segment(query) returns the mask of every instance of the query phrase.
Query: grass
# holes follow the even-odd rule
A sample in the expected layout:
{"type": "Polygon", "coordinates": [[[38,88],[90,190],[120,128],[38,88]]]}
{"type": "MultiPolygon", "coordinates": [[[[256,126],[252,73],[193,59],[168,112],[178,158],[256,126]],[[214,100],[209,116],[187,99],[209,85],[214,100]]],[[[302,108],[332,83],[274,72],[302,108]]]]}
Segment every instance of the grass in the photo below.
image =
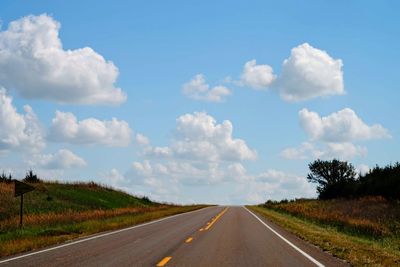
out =
{"type": "MultiPolygon", "coordinates": [[[[109,188],[93,183],[77,183],[67,184],[52,182],[34,184],[35,190],[24,195],[24,211],[28,214],[38,214],[54,212],[55,213],[62,213],[69,210],[76,211],[81,211],[97,209],[111,209],[127,207],[145,207],[159,204],[150,201],[146,198],[141,198],[135,197],[126,193],[109,188]]],[[[0,221],[18,215],[19,211],[19,207],[20,199],[13,196],[14,190],[14,184],[0,183],[0,203],[4,203],[0,208],[0,221]]]]}
{"type": "Polygon", "coordinates": [[[400,266],[400,236],[399,232],[400,212],[400,204],[396,202],[391,202],[378,197],[353,200],[331,200],[327,201],[311,200],[304,200],[277,202],[268,202],[263,205],[249,207],[254,211],[264,216],[305,240],[316,245],[338,257],[347,261],[354,266],[400,266]]]}
{"type": "Polygon", "coordinates": [[[357,199],[337,199],[329,200],[301,199],[294,201],[268,202],[263,205],[266,207],[300,217],[318,223],[331,225],[353,234],[363,235],[367,237],[377,238],[395,236],[400,236],[400,202],[396,201],[389,201],[381,197],[364,197],[357,199]]]}
{"type": "Polygon", "coordinates": [[[13,198],[13,184],[0,183],[0,257],[7,256],[43,247],[99,232],[117,229],[180,213],[195,210],[206,206],[203,205],[181,206],[156,203],[145,197],[137,197],[93,183],[76,183],[72,184],[50,183],[35,183],[36,190],[24,195],[24,225],[22,229],[18,227],[19,217],[19,198],[13,198]]]}

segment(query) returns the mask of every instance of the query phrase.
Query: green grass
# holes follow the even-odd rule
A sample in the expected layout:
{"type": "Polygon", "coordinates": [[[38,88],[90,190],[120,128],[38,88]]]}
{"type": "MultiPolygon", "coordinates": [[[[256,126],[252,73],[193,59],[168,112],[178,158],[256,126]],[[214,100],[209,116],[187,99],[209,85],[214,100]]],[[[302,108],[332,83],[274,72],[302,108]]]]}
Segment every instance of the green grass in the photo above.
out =
{"type": "MultiPolygon", "coordinates": [[[[130,195],[126,193],[92,183],[76,183],[72,184],[52,183],[43,183],[33,184],[37,189],[24,195],[24,211],[28,214],[36,214],[54,212],[59,213],[70,210],[77,211],[81,211],[97,209],[111,209],[129,207],[140,207],[153,206],[158,204],[150,201],[146,198],[141,198],[130,195]]],[[[0,209],[0,220],[8,218],[17,215],[19,211],[20,199],[13,196],[13,185],[1,183],[0,186],[0,192],[4,195],[0,197],[1,203],[8,203],[0,209]]]]}
{"type": "Polygon", "coordinates": [[[292,215],[285,211],[273,209],[263,206],[249,206],[250,209],[274,222],[303,239],[329,252],[338,257],[347,261],[354,266],[400,266],[400,236],[396,235],[382,236],[376,238],[355,232],[351,232],[347,230],[332,224],[325,224],[321,221],[308,219],[303,217],[292,215]]]}
{"type": "Polygon", "coordinates": [[[0,231],[0,257],[8,256],[14,254],[40,248],[72,239],[100,232],[117,229],[184,212],[195,210],[206,206],[202,205],[183,206],[162,204],[150,201],[147,197],[136,197],[117,190],[92,183],[81,183],[67,184],[46,182],[46,183],[33,184],[37,189],[24,195],[24,225],[22,229],[18,227],[19,217],[19,198],[13,198],[13,184],[0,183],[0,231]]]}

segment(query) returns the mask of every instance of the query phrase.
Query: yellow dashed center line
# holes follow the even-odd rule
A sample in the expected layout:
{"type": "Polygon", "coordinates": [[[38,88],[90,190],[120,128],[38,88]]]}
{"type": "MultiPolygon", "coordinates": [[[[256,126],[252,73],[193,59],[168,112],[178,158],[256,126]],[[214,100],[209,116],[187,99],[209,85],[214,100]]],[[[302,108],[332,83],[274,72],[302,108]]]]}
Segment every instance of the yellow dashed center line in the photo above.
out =
{"type": "Polygon", "coordinates": [[[165,266],[168,262],[169,261],[170,261],[172,257],[165,257],[164,259],[159,262],[156,266],[159,267],[165,266]]]}
{"type": "Polygon", "coordinates": [[[221,212],[214,218],[213,218],[211,222],[207,223],[207,225],[204,230],[209,230],[216,221],[229,209],[227,208],[226,208],[221,212]]]}
{"type": "MultiPolygon", "coordinates": [[[[201,231],[209,230],[216,221],[228,210],[228,207],[226,207],[223,211],[218,214],[217,216],[213,217],[211,221],[207,223],[207,226],[200,229],[198,230],[201,231]]],[[[160,267],[162,267],[166,265],[172,258],[173,257],[165,257],[155,266],[160,267]]],[[[190,237],[185,240],[185,243],[189,243],[193,241],[193,237],[190,237]]]]}

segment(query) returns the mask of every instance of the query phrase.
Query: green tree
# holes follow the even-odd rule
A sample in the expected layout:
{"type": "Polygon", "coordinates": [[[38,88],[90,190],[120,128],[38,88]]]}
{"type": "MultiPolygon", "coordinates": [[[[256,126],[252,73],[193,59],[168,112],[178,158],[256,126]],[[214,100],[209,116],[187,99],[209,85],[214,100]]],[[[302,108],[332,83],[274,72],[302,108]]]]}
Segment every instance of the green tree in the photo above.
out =
{"type": "Polygon", "coordinates": [[[324,161],[319,159],[309,164],[310,173],[306,176],[308,181],[317,184],[317,190],[320,199],[328,199],[342,197],[347,197],[352,196],[355,191],[356,184],[356,180],[355,178],[357,174],[353,165],[345,161],[340,161],[336,159],[329,161],[324,161]]]}

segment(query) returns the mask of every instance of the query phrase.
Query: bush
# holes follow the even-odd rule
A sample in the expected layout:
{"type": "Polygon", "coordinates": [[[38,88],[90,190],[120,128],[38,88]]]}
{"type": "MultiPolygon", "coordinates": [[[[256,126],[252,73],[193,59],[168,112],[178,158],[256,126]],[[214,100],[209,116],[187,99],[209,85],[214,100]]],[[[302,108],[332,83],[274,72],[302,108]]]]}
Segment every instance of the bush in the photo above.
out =
{"type": "Polygon", "coordinates": [[[12,180],[12,176],[10,173],[8,176],[3,172],[0,176],[0,182],[7,183],[12,183],[13,179],[12,180]]]}
{"type": "Polygon", "coordinates": [[[26,175],[24,179],[23,178],[23,182],[30,183],[38,183],[42,182],[36,174],[34,174],[32,170],[29,170],[26,175]]]}

